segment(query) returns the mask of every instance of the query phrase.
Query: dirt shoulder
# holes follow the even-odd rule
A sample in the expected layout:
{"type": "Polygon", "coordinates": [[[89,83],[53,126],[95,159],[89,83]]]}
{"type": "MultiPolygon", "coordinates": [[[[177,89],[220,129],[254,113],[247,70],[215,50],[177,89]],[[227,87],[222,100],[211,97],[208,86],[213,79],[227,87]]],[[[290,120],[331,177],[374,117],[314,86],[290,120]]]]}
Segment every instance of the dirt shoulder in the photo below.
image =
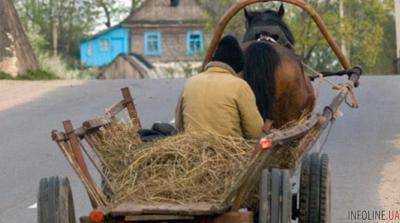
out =
{"type": "Polygon", "coordinates": [[[20,105],[34,100],[40,97],[46,93],[54,90],[60,87],[82,85],[85,81],[74,80],[62,81],[16,81],[0,80],[0,112],[8,109],[12,107],[20,105]]]}

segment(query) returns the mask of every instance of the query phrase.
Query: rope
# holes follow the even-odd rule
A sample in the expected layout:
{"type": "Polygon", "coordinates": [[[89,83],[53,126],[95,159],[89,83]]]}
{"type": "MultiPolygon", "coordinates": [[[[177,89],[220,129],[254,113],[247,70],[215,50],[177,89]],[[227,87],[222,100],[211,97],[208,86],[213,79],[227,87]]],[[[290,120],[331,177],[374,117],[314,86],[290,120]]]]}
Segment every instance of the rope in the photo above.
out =
{"type": "MultiPolygon", "coordinates": [[[[348,92],[348,96],[345,101],[345,102],[349,107],[354,108],[358,108],[358,101],[353,91],[353,89],[348,83],[339,85],[332,81],[324,77],[323,74],[317,71],[302,61],[303,62],[301,62],[304,67],[310,71],[315,75],[319,76],[320,82],[319,86],[318,87],[318,91],[324,82],[325,82],[331,85],[333,90],[340,91],[346,91],[348,92]]],[[[316,93],[318,97],[319,92],[317,92],[316,93]]]]}
{"type": "MultiPolygon", "coordinates": [[[[316,96],[318,99],[320,89],[323,84],[323,83],[327,83],[332,86],[332,89],[336,91],[345,91],[348,93],[348,97],[346,97],[345,102],[349,107],[354,108],[358,108],[358,102],[353,91],[353,83],[338,84],[324,77],[324,75],[307,64],[302,60],[301,59],[301,63],[306,69],[319,78],[319,84],[317,88],[315,90],[316,96]]],[[[329,128],[326,136],[320,147],[321,148],[320,152],[322,152],[323,151],[329,137],[331,133],[336,118],[335,116],[334,118],[330,120],[329,128]]],[[[263,41],[261,40],[268,41],[274,43],[276,43],[276,41],[271,41],[272,38],[268,38],[268,37],[263,36],[257,41],[263,41]]],[[[288,44],[294,49],[294,45],[289,42],[288,44]]],[[[334,116],[338,115],[334,114],[334,116]]]]}
{"type": "Polygon", "coordinates": [[[331,132],[333,128],[334,123],[334,119],[330,121],[330,125],[326,136],[320,147],[321,149],[320,148],[320,152],[321,154],[324,150],[326,144],[328,140],[330,135],[331,135],[331,132]]]}

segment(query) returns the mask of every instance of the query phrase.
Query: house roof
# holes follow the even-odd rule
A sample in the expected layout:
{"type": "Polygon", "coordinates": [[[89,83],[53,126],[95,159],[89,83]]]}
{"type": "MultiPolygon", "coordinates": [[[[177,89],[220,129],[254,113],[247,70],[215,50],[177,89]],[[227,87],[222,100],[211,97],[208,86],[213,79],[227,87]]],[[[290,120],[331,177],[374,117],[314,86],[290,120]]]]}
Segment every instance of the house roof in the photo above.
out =
{"type": "Polygon", "coordinates": [[[110,27],[95,34],[88,36],[84,37],[81,41],[81,42],[85,42],[96,38],[101,36],[107,33],[119,28],[123,28],[124,27],[120,24],[117,24],[117,25],[110,27]]]}
{"type": "Polygon", "coordinates": [[[207,17],[205,12],[198,2],[197,0],[180,0],[179,5],[175,7],[171,6],[171,0],[145,0],[142,5],[138,9],[134,10],[122,24],[130,26],[137,24],[141,25],[146,24],[173,24],[196,23],[204,23],[207,17]]]}
{"type": "Polygon", "coordinates": [[[145,59],[142,55],[134,53],[124,54],[126,53],[120,53],[114,60],[108,64],[101,67],[99,68],[104,71],[109,68],[114,69],[118,69],[118,67],[120,63],[115,63],[119,60],[122,59],[128,63],[128,64],[139,72],[141,78],[146,78],[150,76],[154,71],[153,69],[155,68],[149,61],[145,59]]]}
{"type": "Polygon", "coordinates": [[[145,67],[149,69],[153,69],[154,67],[150,62],[141,55],[136,53],[131,53],[128,55],[135,58],[142,63],[145,67]]]}

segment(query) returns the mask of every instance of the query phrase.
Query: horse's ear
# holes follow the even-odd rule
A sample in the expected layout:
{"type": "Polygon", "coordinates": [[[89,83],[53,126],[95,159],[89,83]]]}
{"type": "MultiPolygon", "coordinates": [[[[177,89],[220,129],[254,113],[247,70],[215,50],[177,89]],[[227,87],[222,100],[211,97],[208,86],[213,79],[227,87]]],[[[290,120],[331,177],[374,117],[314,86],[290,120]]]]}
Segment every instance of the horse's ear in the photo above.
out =
{"type": "Polygon", "coordinates": [[[278,11],[278,15],[281,17],[283,17],[285,13],[285,9],[283,4],[282,3],[278,11]]]}
{"type": "Polygon", "coordinates": [[[244,8],[244,11],[245,17],[247,21],[251,20],[252,16],[252,13],[248,10],[246,9],[248,8],[244,8]]]}

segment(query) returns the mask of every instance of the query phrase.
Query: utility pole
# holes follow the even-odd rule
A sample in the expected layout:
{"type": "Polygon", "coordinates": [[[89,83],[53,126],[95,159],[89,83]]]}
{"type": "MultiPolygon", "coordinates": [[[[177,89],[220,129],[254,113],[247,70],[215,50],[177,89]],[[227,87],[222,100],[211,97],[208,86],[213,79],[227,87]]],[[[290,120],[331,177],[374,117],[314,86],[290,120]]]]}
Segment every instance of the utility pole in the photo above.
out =
{"type": "Polygon", "coordinates": [[[397,56],[395,61],[396,67],[396,72],[399,73],[400,73],[400,0],[395,0],[395,12],[396,30],[396,46],[397,44],[396,56],[397,56]]]}

